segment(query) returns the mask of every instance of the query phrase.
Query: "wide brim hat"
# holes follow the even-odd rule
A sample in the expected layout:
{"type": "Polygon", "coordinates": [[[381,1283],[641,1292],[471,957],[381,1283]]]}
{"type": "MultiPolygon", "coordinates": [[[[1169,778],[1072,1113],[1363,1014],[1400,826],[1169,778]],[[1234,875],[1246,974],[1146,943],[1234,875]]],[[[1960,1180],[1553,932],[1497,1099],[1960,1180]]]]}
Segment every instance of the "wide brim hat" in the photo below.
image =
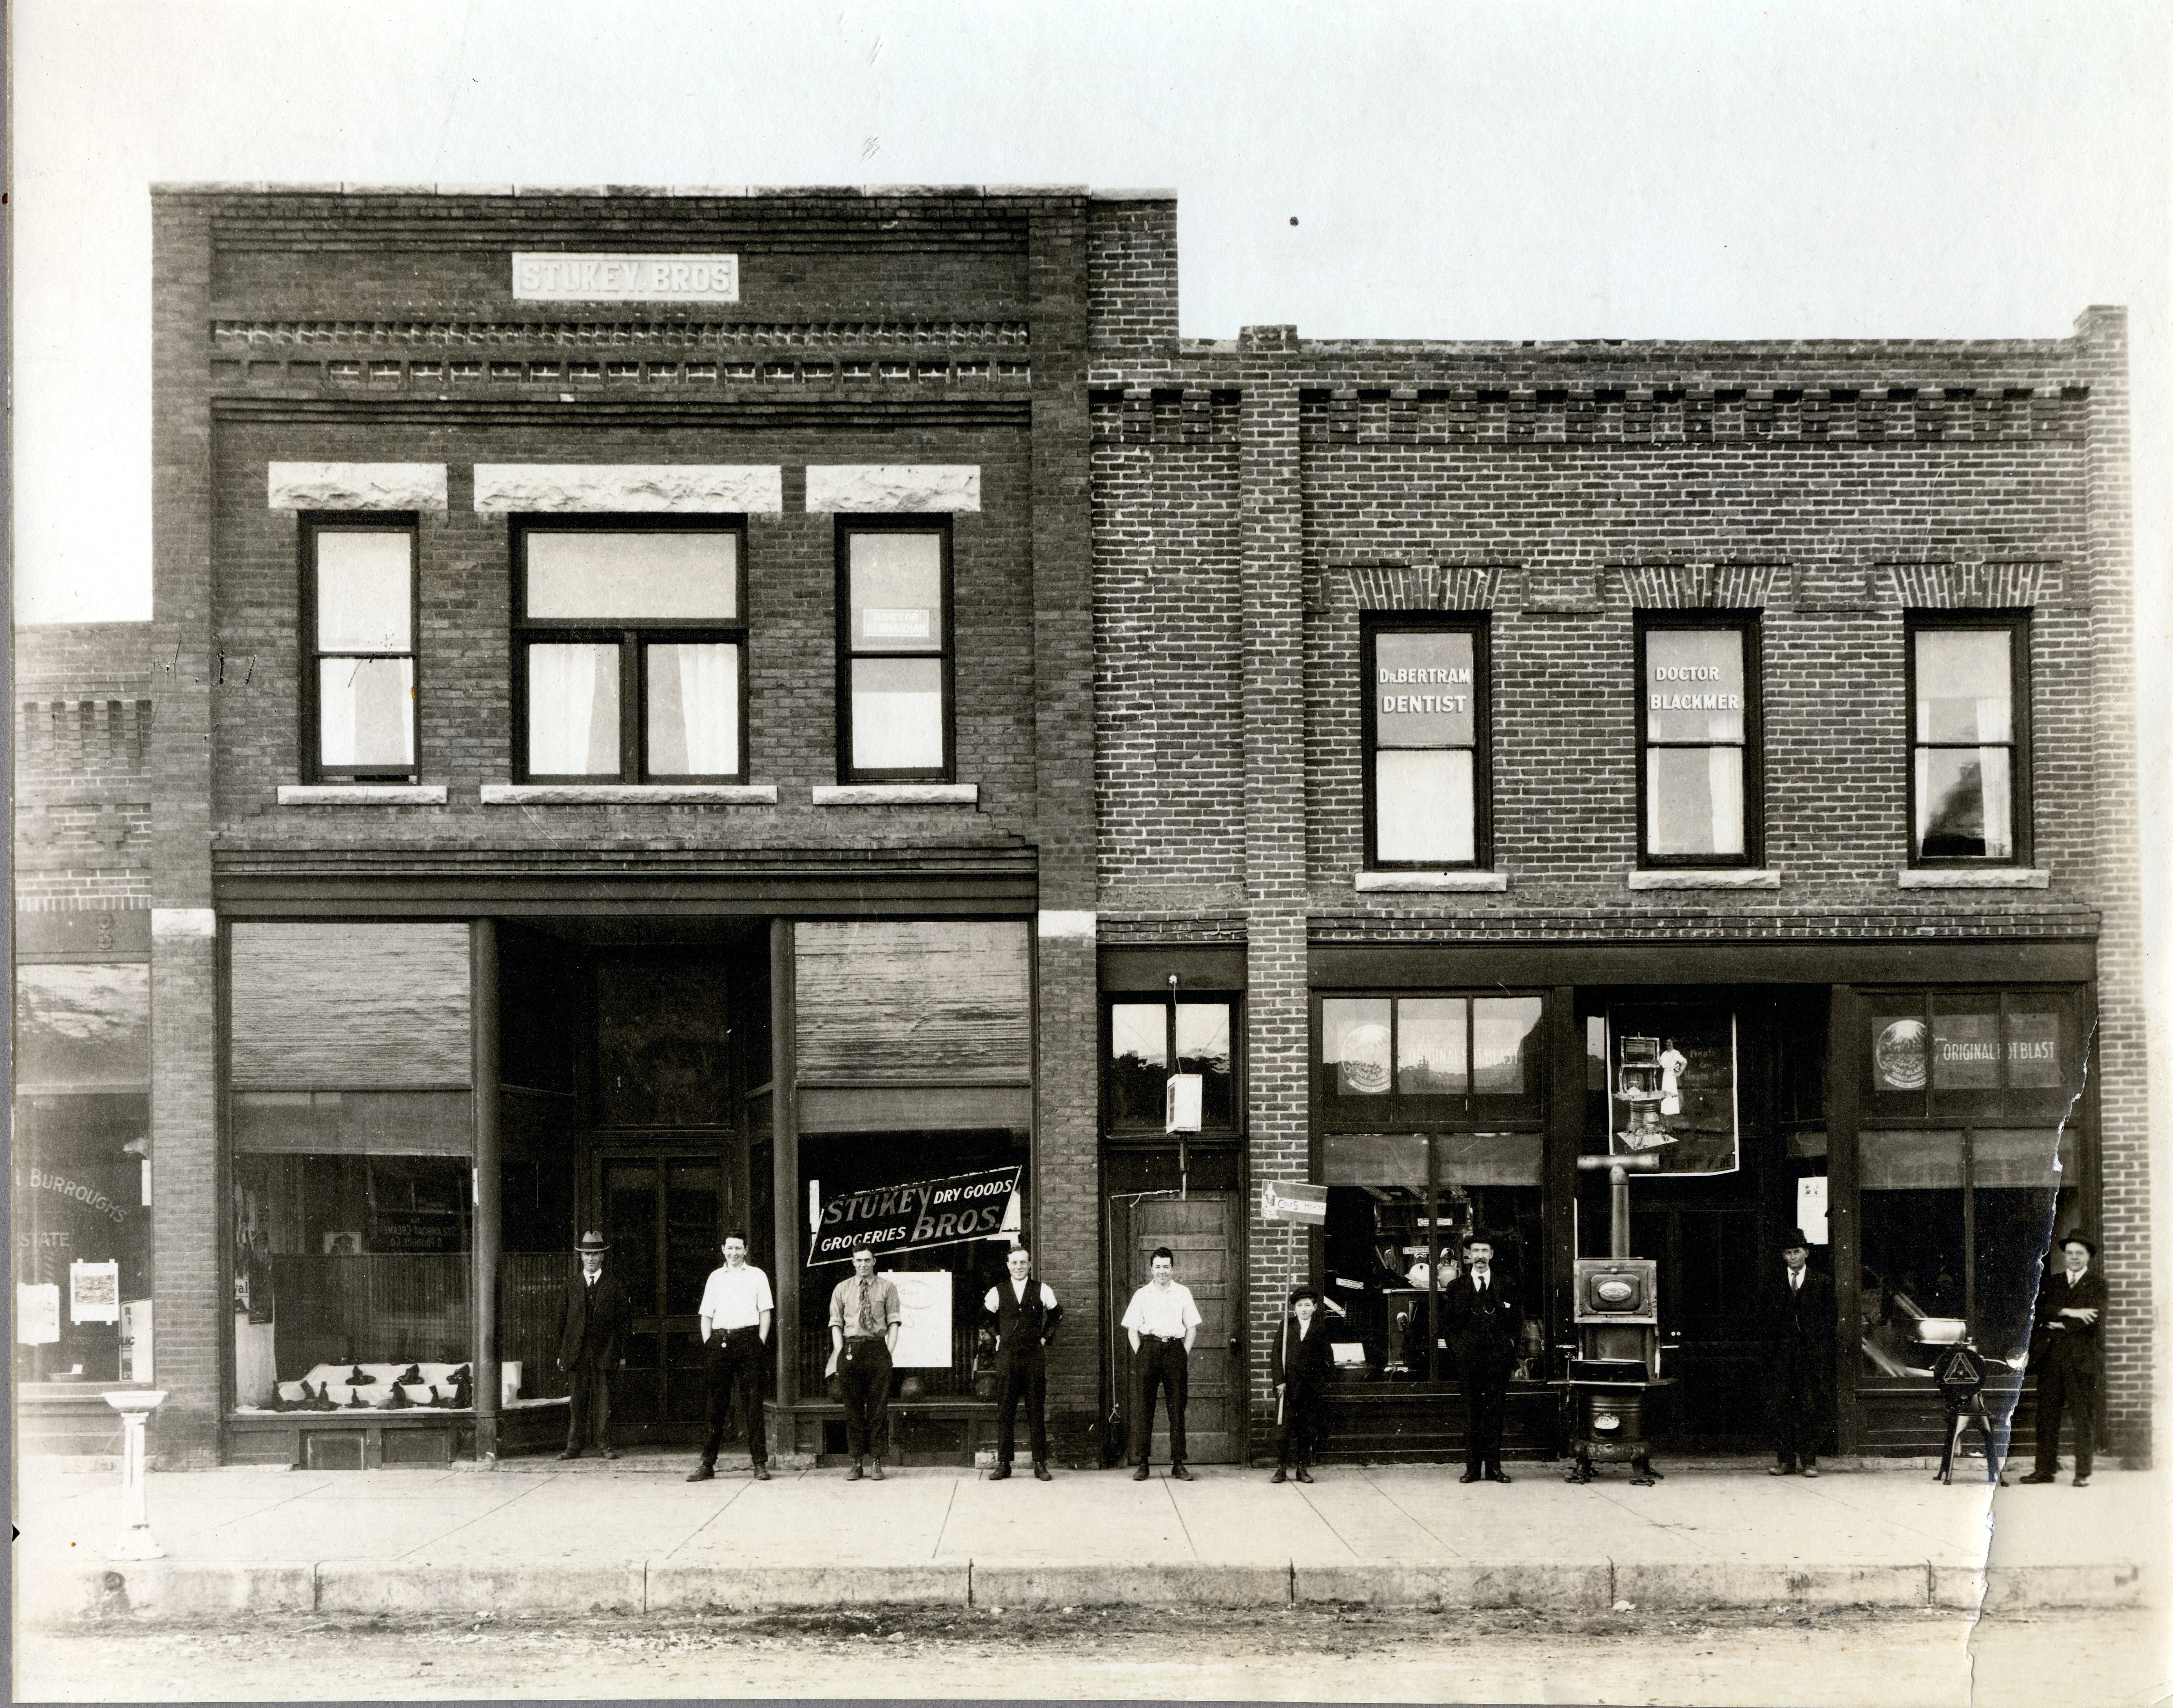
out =
{"type": "Polygon", "coordinates": [[[1802,1230],[1792,1230],[1782,1240],[1779,1248],[1782,1252],[1801,1249],[1808,1252],[1811,1243],[1802,1230]]]}
{"type": "Polygon", "coordinates": [[[599,1232],[591,1230],[584,1233],[574,1249],[580,1253],[603,1253],[608,1250],[607,1245],[599,1232]]]}
{"type": "Polygon", "coordinates": [[[2070,1244],[2079,1244],[2084,1246],[2095,1260],[2099,1251],[2098,1244],[2092,1237],[2079,1230],[2062,1234],[2055,1243],[2054,1250],[2062,1250],[2070,1244]]]}

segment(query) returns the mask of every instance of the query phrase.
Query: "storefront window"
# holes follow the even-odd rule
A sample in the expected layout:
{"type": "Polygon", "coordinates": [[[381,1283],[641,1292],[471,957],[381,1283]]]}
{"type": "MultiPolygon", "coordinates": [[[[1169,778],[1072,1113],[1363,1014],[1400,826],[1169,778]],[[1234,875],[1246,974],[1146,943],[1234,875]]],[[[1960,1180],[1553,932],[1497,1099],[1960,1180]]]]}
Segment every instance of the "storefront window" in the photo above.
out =
{"type": "MultiPolygon", "coordinates": [[[[244,1410],[463,1408],[471,1404],[471,1169],[464,1158],[442,1155],[246,1153],[235,1156],[233,1173],[234,1315],[237,1404],[244,1410]]],[[[258,1104],[313,1096],[301,1094],[256,1094],[258,1104]]]]}
{"type": "Polygon", "coordinates": [[[1891,994],[1872,997],[1868,1008],[1867,1065],[1869,1111],[1885,1118],[1939,1117],[2017,1121],[2057,1120],[2066,1113],[2069,1096],[2080,1087],[2082,1040],[2073,1001],[2066,991],[2025,991],[1891,994]]]}
{"type": "Polygon", "coordinates": [[[16,976],[13,1171],[16,1301],[15,1372],[19,1380],[144,1381],[152,1380],[150,1174],[148,1159],[148,968],[140,962],[22,965],[16,976]]]}
{"type": "Polygon", "coordinates": [[[1200,1076],[1202,1094],[1201,1132],[1234,1132],[1236,1115],[1232,1056],[1234,1007],[1227,1000],[1141,1000],[1110,1003],[1107,1087],[1108,1127],[1164,1130],[1165,1086],[1173,1062],[1175,1073],[1200,1076]]]}
{"type": "Polygon", "coordinates": [[[1509,1121],[1539,1117],[1541,998],[1536,996],[1429,995],[1420,997],[1329,997],[1321,1000],[1321,1070],[1324,1106],[1331,1127],[1353,1129],[1420,1127],[1480,1117],[1509,1121]]]}
{"type": "Polygon", "coordinates": [[[1927,1374],[1940,1338],[1967,1332],[1987,1357],[2013,1359],[2026,1349],[2032,1301],[2054,1230],[2073,1221],[2079,1195],[2075,1147],[2070,1136],[2056,1129],[1965,1129],[1955,1130],[1864,1130],[1858,1140],[1863,1240],[1862,1343],[1866,1374],[1912,1377],[1927,1374]]]}

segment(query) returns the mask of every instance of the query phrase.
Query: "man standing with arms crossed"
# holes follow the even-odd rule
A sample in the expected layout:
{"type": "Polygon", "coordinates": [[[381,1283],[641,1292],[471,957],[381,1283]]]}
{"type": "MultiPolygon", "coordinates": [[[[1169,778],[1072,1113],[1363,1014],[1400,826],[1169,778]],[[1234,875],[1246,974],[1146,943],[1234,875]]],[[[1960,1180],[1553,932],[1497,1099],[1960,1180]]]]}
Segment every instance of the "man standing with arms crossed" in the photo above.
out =
{"type": "Polygon", "coordinates": [[[1008,1279],[989,1289],[984,1309],[995,1319],[998,1336],[998,1403],[1000,1423],[997,1465],[989,1480],[1004,1480],[1011,1476],[1015,1448],[1015,1415],[1021,1398],[1026,1403],[1034,1477],[1049,1482],[1045,1420],[1046,1385],[1045,1347],[1053,1338],[1063,1313],[1050,1288],[1031,1281],[1031,1255],[1022,1244],[1007,1254],[1008,1279]]]}
{"type": "Polygon", "coordinates": [[[2090,1272],[2097,1246],[2080,1232],[2073,1230],[2060,1241],[2063,1267],[2041,1284],[2034,1314],[2034,1329],[2026,1361],[2036,1376],[2036,1462],[2032,1472],[2019,1479],[2023,1484],[2050,1484],[2056,1479],[2059,1432],[2063,1411],[2073,1412],[2075,1488],[2087,1487],[2092,1473],[2098,1421],[2099,1342],[2108,1291],[2102,1278],[2090,1272]]]}
{"type": "Polygon", "coordinates": [[[1202,1320],[1188,1288],[1173,1279],[1173,1253],[1166,1246],[1157,1248],[1151,1259],[1151,1281],[1136,1290],[1122,1319],[1134,1357],[1138,1396],[1135,1413],[1135,1481],[1149,1478],[1156,1387],[1159,1384],[1165,1394],[1170,1418],[1171,1477],[1178,1480],[1193,1480],[1186,1465],[1185,1410],[1189,1376],[1189,1355],[1202,1320]]]}
{"type": "Polygon", "coordinates": [[[700,1306],[700,1328],[710,1359],[705,1419],[709,1431],[699,1465],[687,1478],[690,1483],[712,1479],[729,1407],[736,1401],[743,1413],[754,1480],[769,1480],[762,1400],[763,1364],[775,1307],[768,1283],[762,1270],[747,1263],[745,1240],[735,1233],[722,1241],[723,1266],[709,1275],[700,1306]]]}
{"type": "Polygon", "coordinates": [[[903,1318],[898,1293],[892,1280],[876,1278],[873,1247],[861,1245],[852,1252],[852,1273],[834,1288],[828,1316],[833,1351],[826,1375],[837,1374],[845,1413],[848,1456],[853,1460],[845,1480],[860,1480],[864,1473],[872,1480],[885,1480],[882,1457],[887,1451],[887,1411],[893,1354],[903,1318]]]}

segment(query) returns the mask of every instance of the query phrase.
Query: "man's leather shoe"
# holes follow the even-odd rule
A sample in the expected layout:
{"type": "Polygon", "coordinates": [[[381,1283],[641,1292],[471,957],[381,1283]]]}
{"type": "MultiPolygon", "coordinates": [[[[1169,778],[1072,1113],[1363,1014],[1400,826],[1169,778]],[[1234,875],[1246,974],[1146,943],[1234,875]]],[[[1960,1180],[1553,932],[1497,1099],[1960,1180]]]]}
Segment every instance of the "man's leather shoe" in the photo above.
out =
{"type": "Polygon", "coordinates": [[[1280,1465],[1275,1469],[1270,1479],[1271,1484],[1281,1484],[1288,1481],[1286,1468],[1280,1465]]]}
{"type": "Polygon", "coordinates": [[[1467,1468],[1459,1479],[1461,1484],[1473,1484],[1480,1480],[1481,1475],[1480,1472],[1475,1468],[1467,1468]]]}
{"type": "Polygon", "coordinates": [[[1794,1474],[1795,1466],[1791,1463],[1777,1463],[1767,1467],[1766,1474],[1777,1477],[1794,1474]]]}
{"type": "Polygon", "coordinates": [[[1296,1470],[1294,1473],[1296,1480],[1302,1484],[1312,1484],[1314,1480],[1307,1467],[1300,1466],[1296,1470]]]}
{"type": "Polygon", "coordinates": [[[1819,1468],[1814,1462],[1806,1461],[1803,1466],[1801,1474],[1807,1478],[1817,1478],[1820,1474],[1819,1468]]]}
{"type": "Polygon", "coordinates": [[[1488,1467],[1484,1475],[1486,1481],[1505,1484],[1510,1484],[1513,1479],[1498,1467],[1488,1467]]]}
{"type": "Polygon", "coordinates": [[[856,1459],[848,1471],[844,1480],[851,1481],[862,1479],[864,1473],[861,1463],[856,1459]]]}
{"type": "Polygon", "coordinates": [[[2073,1478],[2072,1486],[2077,1488],[2084,1488],[2089,1486],[2089,1475],[2079,1474],[2073,1478]]]}
{"type": "Polygon", "coordinates": [[[1138,1481],[1148,1480],[1150,1474],[1150,1466],[1145,1462],[1141,1462],[1135,1471],[1132,1480],[1138,1481]]]}
{"type": "Polygon", "coordinates": [[[704,1462],[684,1479],[689,1482],[698,1482],[714,1479],[714,1466],[704,1462]]]}
{"type": "Polygon", "coordinates": [[[598,1449],[599,1457],[607,1460],[616,1460],[620,1457],[616,1450],[607,1446],[598,1449]]]}
{"type": "Polygon", "coordinates": [[[2025,1484],[2049,1484],[2056,1481],[2054,1473],[2033,1472],[2019,1478],[2019,1483],[2025,1484]]]}
{"type": "Polygon", "coordinates": [[[1189,1481],[1194,1480],[1191,1473],[1184,1463],[1176,1463],[1172,1466],[1170,1475],[1173,1479],[1189,1481]]]}
{"type": "Polygon", "coordinates": [[[561,1451],[556,1457],[563,1461],[577,1459],[581,1456],[578,1449],[569,1448],[561,1451]]]}
{"type": "Polygon", "coordinates": [[[1037,1480],[1046,1482],[1053,1480],[1052,1475],[1046,1463],[1041,1461],[1035,1461],[1033,1466],[1033,1473],[1037,1480]]]}
{"type": "Polygon", "coordinates": [[[753,1480],[764,1481],[771,1480],[771,1474],[766,1464],[758,1463],[752,1467],[753,1480]]]}
{"type": "Polygon", "coordinates": [[[989,1480],[993,1481],[1006,1480],[1012,1475],[1011,1467],[1008,1463],[998,1463],[990,1473],[989,1480]]]}
{"type": "Polygon", "coordinates": [[[885,1480],[885,1474],[881,1461],[871,1459],[868,1465],[867,1474],[869,1480],[878,1481],[885,1480]]]}

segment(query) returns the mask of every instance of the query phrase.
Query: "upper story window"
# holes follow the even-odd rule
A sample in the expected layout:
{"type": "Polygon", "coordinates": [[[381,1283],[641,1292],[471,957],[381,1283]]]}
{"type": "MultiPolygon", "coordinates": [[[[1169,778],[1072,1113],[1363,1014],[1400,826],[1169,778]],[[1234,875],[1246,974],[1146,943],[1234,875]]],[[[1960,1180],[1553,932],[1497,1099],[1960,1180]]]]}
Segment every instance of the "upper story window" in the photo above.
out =
{"type": "Polygon", "coordinates": [[[371,513],[359,517],[322,514],[306,520],[303,532],[305,631],[310,637],[310,657],[305,678],[305,741],[310,775],[315,781],[412,781],[417,775],[415,522],[413,517],[371,513]]]}
{"type": "Polygon", "coordinates": [[[1361,733],[1365,750],[1366,863],[1368,868],[1484,868],[1491,858],[1488,764],[1488,627],[1485,616],[1453,617],[1429,613],[1368,613],[1361,621],[1361,662],[1365,687],[1361,733]]]}
{"type": "Polygon", "coordinates": [[[1640,618],[1638,630],[1641,862],[1647,867],[1750,865],[1760,858],[1759,631],[1755,613],[1658,613],[1640,618]]]}
{"type": "Polygon", "coordinates": [[[1908,618],[1907,649],[1910,706],[1911,857],[1914,863],[2023,862],[2029,859],[2028,613],[1917,612],[1908,618]]]}
{"type": "Polygon", "coordinates": [[[530,781],[738,782],[746,781],[744,533],[736,521],[643,516],[519,520],[514,552],[520,772],[530,781]]]}
{"type": "Polygon", "coordinates": [[[840,522],[839,529],[838,652],[839,779],[845,782],[948,781],[955,766],[952,693],[950,535],[947,522],[900,522],[887,520],[880,523],[840,522]]]}
{"type": "Polygon", "coordinates": [[[1201,1078],[1201,1132],[1235,1132],[1237,1108],[1233,1047],[1236,1003],[1227,997],[1205,999],[1187,994],[1176,1002],[1152,996],[1113,998],[1106,1005],[1108,1045],[1105,1071],[1106,1126],[1111,1132],[1165,1130],[1165,1088],[1172,1072],[1201,1078]]]}

